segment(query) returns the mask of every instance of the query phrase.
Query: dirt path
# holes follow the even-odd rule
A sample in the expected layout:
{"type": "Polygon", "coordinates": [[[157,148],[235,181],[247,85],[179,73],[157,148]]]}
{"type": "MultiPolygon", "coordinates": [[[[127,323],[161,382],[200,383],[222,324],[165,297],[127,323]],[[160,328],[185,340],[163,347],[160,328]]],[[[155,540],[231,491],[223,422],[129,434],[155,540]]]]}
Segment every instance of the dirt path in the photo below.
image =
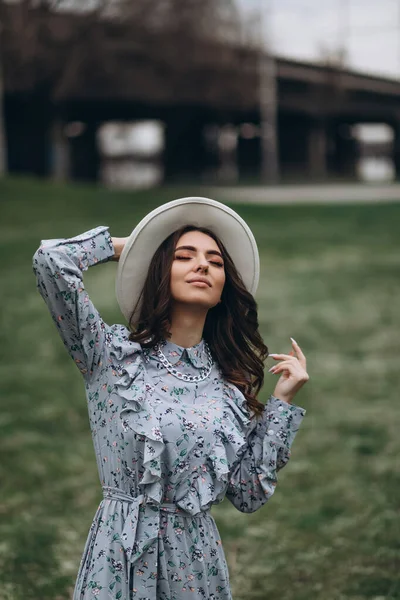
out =
{"type": "Polygon", "coordinates": [[[362,184],[300,185],[262,186],[214,187],[207,188],[207,194],[212,198],[217,198],[223,201],[231,202],[259,204],[313,204],[336,203],[368,203],[391,202],[400,202],[400,184],[362,184]]]}

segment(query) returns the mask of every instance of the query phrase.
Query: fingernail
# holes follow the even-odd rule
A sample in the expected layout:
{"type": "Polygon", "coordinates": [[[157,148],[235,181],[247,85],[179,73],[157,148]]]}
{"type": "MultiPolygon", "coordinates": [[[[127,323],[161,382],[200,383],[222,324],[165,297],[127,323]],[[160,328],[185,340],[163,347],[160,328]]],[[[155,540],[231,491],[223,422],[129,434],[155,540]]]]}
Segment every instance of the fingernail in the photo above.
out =
{"type": "Polygon", "coordinates": [[[296,341],[297,340],[294,340],[291,336],[290,338],[292,341],[293,342],[298,345],[296,341]]]}
{"type": "Polygon", "coordinates": [[[268,353],[270,354],[268,355],[273,357],[278,355],[275,353],[268,353]]]}
{"type": "Polygon", "coordinates": [[[273,367],[269,369],[269,372],[274,371],[272,370],[276,367],[273,367]]]}

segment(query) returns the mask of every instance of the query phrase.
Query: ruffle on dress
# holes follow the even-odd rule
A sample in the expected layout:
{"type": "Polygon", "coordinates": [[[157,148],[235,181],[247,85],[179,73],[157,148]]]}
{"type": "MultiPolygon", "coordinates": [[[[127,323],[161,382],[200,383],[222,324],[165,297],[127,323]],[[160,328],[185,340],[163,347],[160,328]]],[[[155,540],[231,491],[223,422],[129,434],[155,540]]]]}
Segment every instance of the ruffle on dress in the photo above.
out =
{"type": "Polygon", "coordinates": [[[224,401],[231,410],[224,410],[222,417],[221,429],[217,433],[219,438],[214,447],[215,453],[211,456],[216,474],[224,483],[228,483],[229,474],[233,466],[237,461],[247,446],[246,433],[251,427],[250,413],[247,407],[246,400],[242,393],[234,386],[226,382],[224,386],[224,401]]]}
{"type": "Polygon", "coordinates": [[[196,474],[192,473],[192,482],[190,487],[183,498],[179,500],[179,506],[194,513],[208,508],[212,505],[223,501],[232,471],[248,447],[247,432],[252,429],[253,423],[250,419],[250,413],[247,407],[246,400],[242,393],[233,385],[226,383],[223,389],[223,404],[227,407],[221,411],[221,420],[220,427],[215,430],[213,443],[210,452],[206,458],[205,466],[196,474]]]}
{"type": "Polygon", "coordinates": [[[143,495],[157,503],[161,502],[162,495],[161,474],[161,458],[164,448],[164,442],[158,418],[148,400],[154,392],[154,388],[147,380],[142,348],[139,344],[128,339],[129,330],[120,325],[119,336],[115,336],[110,353],[115,356],[118,361],[124,360],[121,371],[121,376],[115,384],[118,395],[125,401],[119,415],[125,432],[129,430],[140,436],[144,437],[144,454],[143,461],[144,473],[139,485],[144,486],[143,495]]]}

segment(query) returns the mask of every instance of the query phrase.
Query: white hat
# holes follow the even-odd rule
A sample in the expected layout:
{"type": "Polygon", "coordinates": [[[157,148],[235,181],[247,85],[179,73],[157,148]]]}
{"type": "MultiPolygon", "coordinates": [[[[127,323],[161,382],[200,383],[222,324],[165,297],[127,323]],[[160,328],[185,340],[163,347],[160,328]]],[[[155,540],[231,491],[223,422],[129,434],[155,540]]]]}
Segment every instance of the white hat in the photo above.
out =
{"type": "MultiPolygon", "coordinates": [[[[143,288],[152,257],[163,241],[171,234],[185,225],[193,225],[210,229],[221,240],[232,259],[248,291],[254,296],[259,282],[259,255],[255,238],[247,224],[235,211],[221,203],[211,199],[200,197],[186,197],[169,202],[158,207],[141,220],[127,239],[119,260],[116,281],[116,296],[122,313],[129,322],[143,288]]],[[[141,306],[137,306],[133,319],[138,318],[141,306]]]]}

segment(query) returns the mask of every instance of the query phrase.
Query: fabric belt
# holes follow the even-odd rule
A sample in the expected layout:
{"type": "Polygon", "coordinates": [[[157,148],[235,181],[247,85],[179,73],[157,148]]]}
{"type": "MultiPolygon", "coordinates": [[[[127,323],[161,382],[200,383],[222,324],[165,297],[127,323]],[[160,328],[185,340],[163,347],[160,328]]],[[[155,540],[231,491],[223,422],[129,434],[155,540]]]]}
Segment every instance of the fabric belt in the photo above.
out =
{"type": "MultiPolygon", "coordinates": [[[[192,517],[196,516],[180,508],[175,503],[149,503],[144,494],[134,497],[127,494],[118,488],[107,486],[102,486],[104,499],[116,500],[127,502],[131,505],[125,521],[121,535],[121,541],[129,561],[133,564],[148,550],[155,552],[151,548],[157,540],[160,528],[160,520],[161,512],[174,513],[186,517],[192,517]]],[[[209,512],[209,510],[200,512],[200,516],[209,512]]]]}

